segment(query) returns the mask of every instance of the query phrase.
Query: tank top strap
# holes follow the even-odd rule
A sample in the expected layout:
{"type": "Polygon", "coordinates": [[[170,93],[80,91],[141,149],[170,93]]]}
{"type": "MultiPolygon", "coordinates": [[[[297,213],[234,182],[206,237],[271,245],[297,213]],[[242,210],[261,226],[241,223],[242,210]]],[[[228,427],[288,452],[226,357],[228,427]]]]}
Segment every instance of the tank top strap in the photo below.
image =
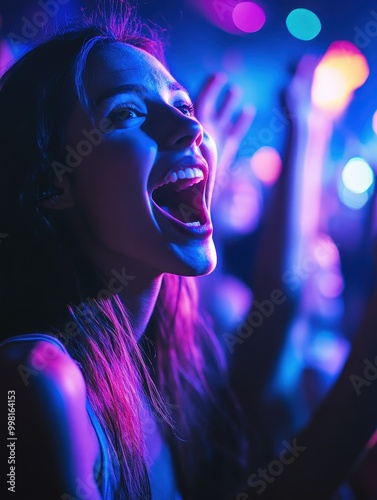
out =
{"type": "Polygon", "coordinates": [[[57,338],[47,334],[39,333],[31,333],[27,334],[19,335],[10,337],[0,342],[0,347],[6,344],[23,341],[37,341],[41,340],[49,342],[59,347],[65,354],[69,355],[69,354],[63,343],[57,338]]]}

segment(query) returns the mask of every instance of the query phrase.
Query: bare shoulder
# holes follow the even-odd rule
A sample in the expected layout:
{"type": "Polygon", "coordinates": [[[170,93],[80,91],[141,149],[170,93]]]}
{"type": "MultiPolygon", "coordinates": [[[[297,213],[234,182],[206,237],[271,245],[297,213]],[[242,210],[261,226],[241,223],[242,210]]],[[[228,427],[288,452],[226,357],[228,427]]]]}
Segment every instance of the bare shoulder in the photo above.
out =
{"type": "Polygon", "coordinates": [[[86,394],[85,384],[83,376],[78,366],[72,358],[64,352],[56,345],[50,342],[43,340],[26,340],[19,342],[11,342],[0,347],[0,362],[3,382],[16,384],[21,389],[26,388],[38,390],[58,390],[60,393],[66,391],[69,398],[85,398],[86,394]]]}
{"type": "MultiPolygon", "coordinates": [[[[45,340],[5,343],[0,349],[0,384],[1,400],[5,403],[10,392],[15,412],[15,429],[17,458],[18,496],[36,494],[39,499],[60,497],[65,494],[75,497],[78,482],[91,483],[91,495],[87,498],[94,499],[100,498],[93,476],[93,467],[99,452],[98,441],[86,409],[86,388],[85,381],[80,369],[73,359],[54,344],[45,340]],[[41,494],[41,484],[45,484],[45,491],[41,494]],[[23,491],[23,485],[27,485],[28,490],[23,491]]],[[[6,432],[4,425],[0,433],[6,432]]]]}

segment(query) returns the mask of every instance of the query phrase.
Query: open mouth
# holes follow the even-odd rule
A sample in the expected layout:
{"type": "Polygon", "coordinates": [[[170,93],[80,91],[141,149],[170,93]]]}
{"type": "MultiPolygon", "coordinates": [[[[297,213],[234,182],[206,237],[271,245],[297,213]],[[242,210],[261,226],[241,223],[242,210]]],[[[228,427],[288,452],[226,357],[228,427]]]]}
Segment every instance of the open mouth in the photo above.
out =
{"type": "Polygon", "coordinates": [[[152,193],[152,199],[158,207],[170,217],[189,227],[199,227],[205,225],[208,221],[208,214],[204,200],[205,182],[203,172],[198,168],[186,168],[170,174],[163,184],[155,188],[152,193]]]}

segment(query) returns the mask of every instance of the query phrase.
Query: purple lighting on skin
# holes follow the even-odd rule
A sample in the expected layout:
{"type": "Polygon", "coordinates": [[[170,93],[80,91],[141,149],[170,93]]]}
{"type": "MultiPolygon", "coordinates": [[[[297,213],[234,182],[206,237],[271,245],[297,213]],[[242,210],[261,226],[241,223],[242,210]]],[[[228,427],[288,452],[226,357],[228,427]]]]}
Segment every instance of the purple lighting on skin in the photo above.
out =
{"type": "Polygon", "coordinates": [[[266,20],[265,14],[262,8],[258,5],[252,2],[239,2],[234,8],[232,14],[232,18],[234,23],[237,28],[246,33],[253,33],[259,31],[263,26],[266,20]]]}
{"type": "MultiPolygon", "coordinates": [[[[6,41],[7,40],[0,40],[0,77],[2,76],[5,71],[9,68],[14,59],[11,51],[10,47],[6,41]]],[[[1,23],[1,19],[0,17],[0,21],[1,23]]]]}

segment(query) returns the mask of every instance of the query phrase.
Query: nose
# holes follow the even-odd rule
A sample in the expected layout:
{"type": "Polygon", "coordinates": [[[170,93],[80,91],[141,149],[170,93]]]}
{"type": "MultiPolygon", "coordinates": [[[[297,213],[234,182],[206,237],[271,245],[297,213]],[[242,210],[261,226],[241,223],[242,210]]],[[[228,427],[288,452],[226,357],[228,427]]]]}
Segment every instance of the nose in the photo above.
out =
{"type": "Polygon", "coordinates": [[[204,135],[203,128],[196,118],[186,115],[176,108],[169,106],[169,109],[166,110],[164,114],[163,123],[160,123],[161,136],[160,137],[160,147],[163,149],[167,148],[181,150],[189,148],[194,145],[198,147],[202,144],[204,135]]]}

